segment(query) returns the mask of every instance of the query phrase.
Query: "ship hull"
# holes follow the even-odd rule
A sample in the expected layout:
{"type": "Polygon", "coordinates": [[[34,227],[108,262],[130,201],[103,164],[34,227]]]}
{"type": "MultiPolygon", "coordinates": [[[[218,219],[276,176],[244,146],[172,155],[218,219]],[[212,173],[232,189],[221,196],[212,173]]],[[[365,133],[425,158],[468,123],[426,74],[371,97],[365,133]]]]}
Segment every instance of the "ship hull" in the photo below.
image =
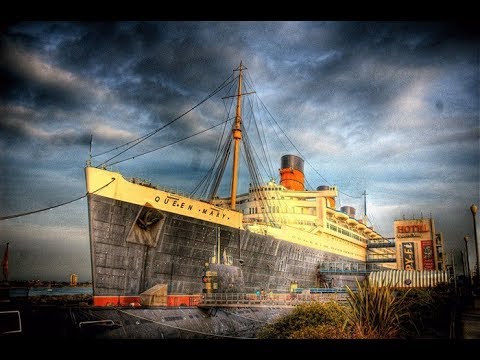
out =
{"type": "MultiPolygon", "coordinates": [[[[277,239],[272,236],[258,234],[245,230],[162,210],[154,209],[125,201],[90,193],[88,197],[93,288],[94,296],[136,296],[158,284],[168,284],[168,294],[199,294],[203,289],[202,277],[206,265],[214,254],[219,240],[221,250],[220,255],[226,254],[234,260],[232,265],[241,269],[243,273],[244,292],[252,292],[261,289],[274,292],[289,291],[292,282],[296,282],[298,287],[306,288],[323,286],[319,281],[318,265],[327,262],[353,262],[352,259],[336,254],[277,239]]],[[[333,275],[335,286],[355,285],[355,277],[346,275],[333,275]]]]}

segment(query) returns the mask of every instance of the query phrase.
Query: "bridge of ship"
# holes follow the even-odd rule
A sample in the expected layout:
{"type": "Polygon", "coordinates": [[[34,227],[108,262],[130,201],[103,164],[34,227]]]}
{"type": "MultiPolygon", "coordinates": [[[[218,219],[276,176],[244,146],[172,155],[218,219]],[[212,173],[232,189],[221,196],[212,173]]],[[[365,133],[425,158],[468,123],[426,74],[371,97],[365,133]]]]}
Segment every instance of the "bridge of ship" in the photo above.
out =
{"type": "Polygon", "coordinates": [[[345,275],[366,275],[373,271],[377,271],[384,270],[384,268],[377,264],[363,263],[337,262],[324,262],[319,265],[318,271],[322,273],[328,274],[345,275]]]}
{"type": "Polygon", "coordinates": [[[396,256],[395,251],[393,252],[381,254],[373,252],[372,249],[391,248],[395,248],[395,243],[392,238],[382,238],[380,239],[373,239],[368,241],[367,246],[367,258],[366,262],[324,262],[319,265],[318,271],[322,273],[342,275],[366,275],[373,271],[387,270],[387,268],[381,265],[383,263],[392,263],[396,262],[396,256]]]}
{"type": "Polygon", "coordinates": [[[395,243],[394,238],[380,238],[378,239],[372,239],[368,240],[367,245],[367,258],[366,263],[371,266],[375,270],[383,270],[381,269],[377,269],[372,265],[384,263],[392,263],[396,262],[396,251],[381,254],[373,252],[373,249],[380,249],[395,248],[396,244],[395,243]]]}

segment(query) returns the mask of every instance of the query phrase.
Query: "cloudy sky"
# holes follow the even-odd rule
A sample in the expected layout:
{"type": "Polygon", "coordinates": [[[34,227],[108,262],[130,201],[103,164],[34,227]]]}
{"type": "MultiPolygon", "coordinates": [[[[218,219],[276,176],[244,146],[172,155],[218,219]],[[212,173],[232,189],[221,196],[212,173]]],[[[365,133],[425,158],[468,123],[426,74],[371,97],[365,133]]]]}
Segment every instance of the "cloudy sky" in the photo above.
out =
{"type": "MultiPolygon", "coordinates": [[[[135,139],[162,126],[201,101],[232,74],[242,60],[247,67],[246,76],[255,91],[253,104],[264,104],[279,126],[276,130],[271,118],[264,125],[274,170],[278,169],[281,156],[287,153],[299,154],[286,142],[280,146],[283,130],[306,160],[305,173],[309,185],[336,184],[340,190],[339,204],[354,206],[359,214],[363,212],[362,191],[367,191],[367,213],[375,228],[386,237],[393,236],[393,220],[403,218],[434,217],[437,232],[443,232],[447,250],[463,251],[465,234],[473,238],[472,217],[469,208],[472,203],[479,204],[480,149],[479,134],[479,37],[458,23],[426,22],[193,22],[121,22],[117,23],[43,22],[12,23],[5,28],[0,39],[0,217],[52,206],[82,196],[85,192],[84,166],[88,156],[90,136],[93,135],[92,152],[96,154],[135,139]]],[[[10,279],[67,279],[71,271],[79,274],[81,281],[91,279],[86,199],[41,213],[0,221],[0,252],[10,242],[10,279]]],[[[193,138],[112,167],[127,176],[137,176],[159,184],[189,192],[196,186],[210,165],[221,126],[193,138]]],[[[138,154],[204,130],[224,120],[227,103],[219,93],[160,133],[123,156],[138,154]]],[[[470,259],[474,258],[474,247],[471,243],[470,259]]]]}

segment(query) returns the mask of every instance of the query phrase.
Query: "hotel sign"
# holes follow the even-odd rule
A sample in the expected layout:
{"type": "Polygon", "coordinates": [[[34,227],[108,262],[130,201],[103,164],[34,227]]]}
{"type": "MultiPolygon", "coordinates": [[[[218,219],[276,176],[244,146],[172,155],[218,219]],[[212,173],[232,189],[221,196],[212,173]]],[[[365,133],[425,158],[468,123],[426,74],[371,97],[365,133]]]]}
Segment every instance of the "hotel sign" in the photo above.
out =
{"type": "Polygon", "coordinates": [[[404,270],[415,270],[415,259],[414,246],[414,242],[405,242],[401,244],[402,251],[403,267],[404,270]]]}
{"type": "Polygon", "coordinates": [[[415,221],[395,221],[395,234],[396,238],[408,238],[425,239],[425,240],[430,238],[431,226],[429,220],[419,220],[415,221]]]}
{"type": "Polygon", "coordinates": [[[429,230],[429,228],[427,224],[420,224],[416,225],[403,225],[397,226],[397,233],[409,233],[414,232],[412,233],[423,232],[428,232],[429,230]]]}

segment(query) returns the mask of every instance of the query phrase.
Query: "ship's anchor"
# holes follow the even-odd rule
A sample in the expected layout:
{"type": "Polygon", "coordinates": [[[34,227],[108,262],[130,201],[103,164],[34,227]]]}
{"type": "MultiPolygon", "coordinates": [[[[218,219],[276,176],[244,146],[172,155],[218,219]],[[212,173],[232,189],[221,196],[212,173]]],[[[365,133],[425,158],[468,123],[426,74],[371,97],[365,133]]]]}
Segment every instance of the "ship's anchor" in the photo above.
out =
{"type": "Polygon", "coordinates": [[[140,217],[138,217],[137,221],[137,225],[142,229],[146,230],[151,226],[159,221],[161,219],[157,216],[156,216],[152,210],[148,210],[140,217]]]}

